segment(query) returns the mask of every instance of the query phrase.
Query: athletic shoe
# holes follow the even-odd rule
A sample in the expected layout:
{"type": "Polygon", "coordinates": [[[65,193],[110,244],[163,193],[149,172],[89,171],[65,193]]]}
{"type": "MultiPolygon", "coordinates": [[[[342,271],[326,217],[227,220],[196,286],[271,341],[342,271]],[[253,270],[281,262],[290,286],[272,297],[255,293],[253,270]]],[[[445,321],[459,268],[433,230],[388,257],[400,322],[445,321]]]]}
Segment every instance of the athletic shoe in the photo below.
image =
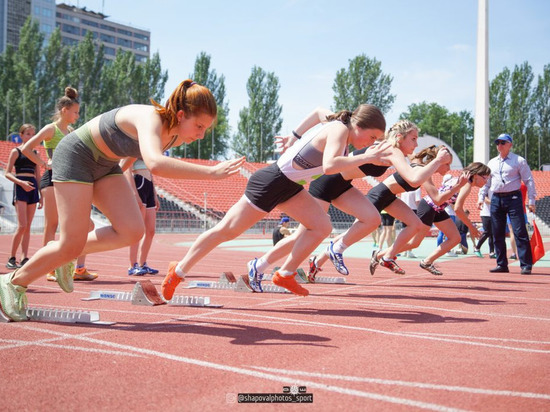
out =
{"type": "Polygon", "coordinates": [[[57,280],[55,276],[55,271],[51,271],[53,272],[48,273],[46,276],[47,281],[49,281],[56,282],[57,280]]]}
{"type": "Polygon", "coordinates": [[[11,281],[15,273],[15,271],[1,276],[0,277],[0,303],[2,312],[9,318],[14,321],[25,321],[29,319],[26,314],[27,306],[27,301],[26,292],[27,288],[15,285],[11,281]]]}
{"type": "Polygon", "coordinates": [[[333,242],[331,242],[327,249],[329,253],[329,257],[336,269],[340,274],[347,276],[349,272],[343,261],[343,256],[341,253],[337,253],[333,251],[333,242]]]}
{"type": "Polygon", "coordinates": [[[134,263],[134,266],[128,269],[128,275],[131,276],[142,276],[146,274],[146,271],[136,263],[134,263]]]}
{"type": "Polygon", "coordinates": [[[510,259],[515,260],[517,260],[517,258],[516,254],[512,254],[510,257],[510,259]]]}
{"type": "Polygon", "coordinates": [[[14,257],[10,257],[6,265],[5,264],[6,268],[11,269],[16,269],[20,267],[21,266],[17,265],[16,258],[14,257]]]}
{"type": "Polygon", "coordinates": [[[369,268],[371,276],[375,274],[374,273],[376,269],[380,262],[379,261],[377,257],[379,250],[373,250],[370,262],[369,268]]]}
{"type": "Polygon", "coordinates": [[[407,251],[409,252],[406,252],[406,257],[415,259],[416,258],[418,257],[411,251],[407,251]]]}
{"type": "Polygon", "coordinates": [[[272,282],[276,285],[284,288],[295,294],[302,296],[309,296],[309,291],[298,284],[295,279],[296,273],[286,277],[281,275],[277,270],[272,278],[272,282]]]}
{"type": "Polygon", "coordinates": [[[159,273],[159,270],[151,268],[152,267],[147,266],[147,264],[145,261],[144,263],[141,267],[141,269],[145,271],[146,274],[155,275],[159,273]]]}
{"type": "Polygon", "coordinates": [[[450,251],[445,254],[449,257],[456,257],[459,256],[455,253],[457,252],[455,252],[451,250],[452,251],[450,251]]]}
{"type": "Polygon", "coordinates": [[[73,280],[78,281],[90,281],[94,280],[98,277],[97,273],[89,273],[85,267],[83,268],[76,268],[73,274],[73,280]]]}
{"type": "Polygon", "coordinates": [[[71,293],[74,289],[73,280],[73,274],[75,269],[74,265],[75,264],[71,261],[55,269],[55,274],[56,280],[62,290],[67,293],[71,293]]]}
{"type": "Polygon", "coordinates": [[[317,273],[323,270],[322,269],[321,267],[317,265],[317,259],[315,255],[314,257],[310,258],[309,261],[309,270],[307,275],[307,279],[309,283],[315,283],[315,278],[317,273]]]}
{"type": "Polygon", "coordinates": [[[395,261],[396,260],[392,259],[387,260],[383,257],[379,262],[380,266],[386,267],[395,273],[400,275],[405,274],[405,271],[401,268],[399,266],[395,261]]]}
{"type": "Polygon", "coordinates": [[[22,259],[19,265],[20,265],[20,267],[24,266],[28,261],[29,259],[28,257],[24,257],[26,258],[22,259]]]}
{"type": "Polygon", "coordinates": [[[496,255],[493,251],[493,253],[490,253],[489,256],[491,259],[496,259],[496,255]]]}
{"type": "Polygon", "coordinates": [[[165,300],[170,301],[174,294],[176,288],[183,279],[178,276],[175,270],[178,263],[178,261],[173,261],[169,263],[168,272],[163,281],[161,287],[161,292],[165,300]]]}
{"type": "Polygon", "coordinates": [[[444,274],[436,268],[433,264],[428,264],[423,261],[421,261],[419,265],[421,268],[428,271],[434,275],[440,276],[444,274]]]}
{"type": "Polygon", "coordinates": [[[254,292],[263,293],[263,288],[262,290],[261,282],[263,278],[264,273],[259,273],[256,268],[257,258],[255,258],[247,263],[248,273],[249,284],[254,292]]]}
{"type": "Polygon", "coordinates": [[[474,254],[478,257],[483,258],[483,256],[480,251],[481,250],[474,250],[474,254]]]}

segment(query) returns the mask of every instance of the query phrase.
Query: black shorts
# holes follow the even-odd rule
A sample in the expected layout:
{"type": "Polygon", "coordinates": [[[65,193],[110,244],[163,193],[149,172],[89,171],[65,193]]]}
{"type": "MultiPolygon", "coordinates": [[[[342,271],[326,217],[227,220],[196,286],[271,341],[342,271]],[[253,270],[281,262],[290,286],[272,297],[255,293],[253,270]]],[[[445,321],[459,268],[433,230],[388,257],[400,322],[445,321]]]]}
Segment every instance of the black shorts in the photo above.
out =
{"type": "Polygon", "coordinates": [[[149,180],[143,176],[138,174],[134,174],[134,180],[138,193],[143,204],[148,208],[156,208],[156,201],[153,182],[149,180]]]}
{"type": "Polygon", "coordinates": [[[417,212],[418,216],[424,225],[431,227],[433,223],[435,223],[450,219],[450,217],[446,211],[437,211],[432,208],[423,198],[419,204],[417,212]]]}
{"type": "Polygon", "coordinates": [[[25,191],[20,185],[15,185],[13,204],[17,201],[22,201],[28,204],[35,204],[39,202],[39,196],[38,191],[37,182],[35,177],[27,176],[17,176],[17,178],[21,180],[30,182],[34,185],[34,189],[30,191],[25,191]]]}
{"type": "Polygon", "coordinates": [[[39,190],[40,188],[40,190],[44,189],[48,187],[53,187],[52,176],[52,170],[50,169],[46,169],[40,180],[39,190]]]}
{"type": "Polygon", "coordinates": [[[366,196],[377,209],[380,212],[390,205],[397,197],[385,184],[381,183],[369,190],[366,196]]]}
{"type": "Polygon", "coordinates": [[[276,206],[288,200],[303,190],[303,186],[287,178],[281,171],[276,163],[274,163],[266,167],[255,172],[250,178],[245,191],[245,195],[251,204],[268,213],[272,211],[276,206]]]}
{"type": "Polygon", "coordinates": [[[394,217],[387,213],[382,213],[381,216],[381,220],[382,226],[393,226],[395,219],[394,217]]]}
{"type": "Polygon", "coordinates": [[[317,179],[311,182],[309,189],[309,193],[314,197],[330,203],[334,200],[353,187],[351,181],[343,178],[341,174],[328,175],[323,175],[317,179]]]}

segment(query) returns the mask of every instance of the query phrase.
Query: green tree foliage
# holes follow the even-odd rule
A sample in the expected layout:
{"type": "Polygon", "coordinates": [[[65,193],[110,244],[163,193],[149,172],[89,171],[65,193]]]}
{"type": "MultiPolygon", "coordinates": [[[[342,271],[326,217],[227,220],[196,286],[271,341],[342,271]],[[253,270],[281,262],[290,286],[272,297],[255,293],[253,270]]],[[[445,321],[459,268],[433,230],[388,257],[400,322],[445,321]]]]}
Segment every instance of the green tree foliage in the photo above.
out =
{"type": "Polygon", "coordinates": [[[379,107],[383,113],[389,112],[395,100],[395,95],[390,94],[391,86],[393,79],[391,76],[383,73],[381,67],[381,63],[374,58],[372,59],[363,54],[349,60],[349,65],[347,70],[343,68],[338,71],[333,85],[334,97],[334,111],[347,110],[353,110],[361,104],[367,103],[375,105],[379,107]]]}
{"type": "Polygon", "coordinates": [[[472,161],[473,155],[473,146],[468,138],[473,135],[473,118],[470,112],[466,111],[462,111],[457,113],[451,112],[446,108],[436,103],[432,103],[422,102],[423,103],[408,105],[408,111],[401,114],[399,119],[407,119],[412,121],[417,124],[420,129],[420,136],[425,134],[440,138],[456,152],[461,156],[462,162],[466,164],[472,161]]]}
{"type": "Polygon", "coordinates": [[[65,87],[72,86],[78,90],[81,104],[81,116],[79,124],[90,119],[98,114],[118,106],[134,103],[148,104],[151,97],[160,102],[163,96],[164,87],[167,80],[167,72],[163,72],[158,53],[141,65],[136,62],[133,53],[119,51],[114,62],[105,61],[103,45],[95,41],[91,32],[77,46],[69,47],[62,44],[59,29],[53,32],[47,45],[43,46],[43,35],[39,32],[38,23],[29,18],[21,29],[20,42],[16,52],[10,45],[0,57],[0,133],[7,135],[11,132],[17,131],[23,122],[32,123],[38,128],[51,121],[51,117],[54,113],[56,101],[64,95],[65,87]]]}
{"type": "Polygon", "coordinates": [[[535,133],[537,140],[537,149],[538,153],[537,166],[540,167],[543,163],[542,159],[545,159],[545,162],[550,162],[550,64],[544,66],[542,74],[538,76],[537,84],[532,95],[533,114],[535,123],[535,133]]]}
{"type": "Polygon", "coordinates": [[[266,72],[262,69],[254,66],[247,83],[247,90],[249,98],[249,106],[242,109],[239,114],[238,133],[234,136],[232,149],[238,154],[247,156],[248,161],[255,162],[264,162],[273,157],[275,145],[273,137],[279,133],[282,125],[281,113],[283,108],[278,102],[279,81],[275,74],[266,72]]]}
{"type": "Polygon", "coordinates": [[[215,70],[211,69],[211,57],[203,51],[197,57],[195,61],[194,72],[189,75],[189,78],[206,87],[211,91],[214,96],[217,103],[217,107],[218,115],[214,127],[207,131],[203,140],[196,141],[186,147],[174,148],[173,153],[182,157],[206,159],[224,157],[229,139],[230,128],[228,121],[229,108],[226,99],[225,78],[222,74],[219,78],[215,70]]]}
{"type": "MultiPolygon", "coordinates": [[[[526,159],[533,170],[539,169],[539,159],[541,164],[548,163],[550,159],[550,151],[547,145],[548,139],[550,104],[549,96],[550,82],[550,75],[546,66],[535,87],[532,87],[534,76],[531,66],[526,62],[520,65],[516,65],[512,71],[506,67],[491,81],[489,93],[490,105],[490,123],[491,141],[501,133],[507,133],[512,136],[514,143],[513,151],[526,159]],[[539,139],[541,148],[540,157],[532,154],[538,153],[539,139]]],[[[496,149],[491,143],[491,157],[498,155],[496,149]]]]}

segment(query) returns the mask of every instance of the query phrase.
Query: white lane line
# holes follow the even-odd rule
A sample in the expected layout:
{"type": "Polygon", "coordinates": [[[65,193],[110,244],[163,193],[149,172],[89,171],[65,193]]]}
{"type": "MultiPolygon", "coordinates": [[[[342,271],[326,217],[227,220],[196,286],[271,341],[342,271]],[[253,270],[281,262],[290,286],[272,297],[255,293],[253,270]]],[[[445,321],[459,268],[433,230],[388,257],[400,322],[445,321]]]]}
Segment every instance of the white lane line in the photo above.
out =
{"type": "MultiPolygon", "coordinates": [[[[195,359],[171,354],[154,350],[106,341],[85,336],[74,335],[33,327],[25,327],[28,329],[60,336],[106,346],[137,353],[197,366],[234,373],[247,376],[279,382],[284,382],[285,376],[257,371],[243,368],[195,359]]],[[[410,399],[384,395],[378,393],[362,391],[310,381],[301,381],[300,383],[309,387],[336,393],[372,399],[385,402],[436,411],[461,411],[457,409],[438,404],[418,401],[410,399]]]]}
{"type": "Polygon", "coordinates": [[[353,382],[363,382],[386,385],[400,386],[427,389],[441,390],[477,394],[516,397],[535,399],[541,399],[550,400],[550,394],[523,392],[503,390],[482,389],[470,387],[443,385],[405,381],[370,378],[342,375],[320,373],[301,371],[272,368],[266,367],[250,366],[251,368],[273,373],[279,373],[292,376],[298,376],[315,377],[325,379],[331,379],[348,381],[353,382]]]}

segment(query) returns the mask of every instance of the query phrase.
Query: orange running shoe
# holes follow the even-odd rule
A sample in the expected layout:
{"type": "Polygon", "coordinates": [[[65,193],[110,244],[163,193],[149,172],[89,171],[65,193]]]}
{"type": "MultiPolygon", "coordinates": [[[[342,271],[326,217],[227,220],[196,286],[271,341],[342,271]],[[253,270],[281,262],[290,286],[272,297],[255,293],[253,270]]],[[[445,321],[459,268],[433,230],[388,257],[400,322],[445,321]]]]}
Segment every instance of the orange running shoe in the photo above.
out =
{"type": "Polygon", "coordinates": [[[169,263],[168,272],[163,281],[161,287],[161,292],[165,300],[171,300],[174,294],[176,288],[182,280],[176,273],[175,270],[176,267],[179,262],[177,261],[173,261],[169,263]]]}
{"type": "Polygon", "coordinates": [[[295,294],[302,296],[309,296],[309,291],[298,284],[295,279],[296,272],[292,275],[287,277],[280,275],[277,270],[272,277],[272,281],[275,285],[280,286],[286,289],[295,294]]]}

